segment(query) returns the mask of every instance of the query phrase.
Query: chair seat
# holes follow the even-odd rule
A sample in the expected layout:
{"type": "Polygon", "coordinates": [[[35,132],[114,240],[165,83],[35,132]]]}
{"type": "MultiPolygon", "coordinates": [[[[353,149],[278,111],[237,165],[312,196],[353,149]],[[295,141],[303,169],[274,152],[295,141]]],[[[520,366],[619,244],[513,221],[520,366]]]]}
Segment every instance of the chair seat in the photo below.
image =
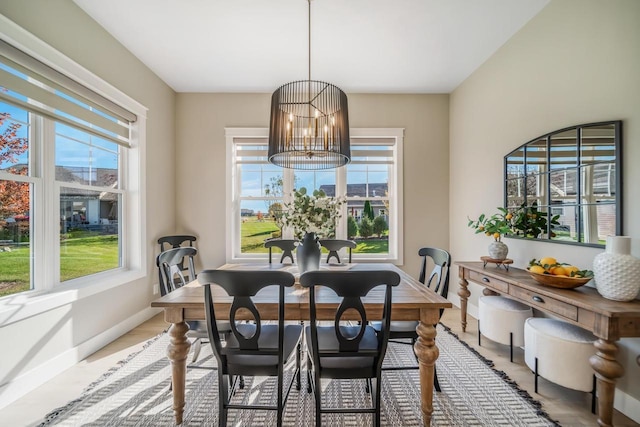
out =
{"type": "MultiPolygon", "coordinates": [[[[419,323],[418,321],[390,321],[390,331],[393,335],[394,332],[404,332],[413,333],[417,335],[416,329],[419,323]]],[[[381,330],[382,323],[379,321],[374,321],[369,324],[377,331],[381,330]]]]}
{"type": "MultiPolygon", "coordinates": [[[[226,355],[229,365],[265,367],[272,367],[276,368],[278,364],[278,354],[269,355],[259,354],[254,355],[240,354],[234,354],[233,351],[239,349],[237,340],[232,333],[227,340],[227,345],[223,348],[222,353],[226,355]]],[[[284,363],[287,363],[287,360],[294,350],[300,340],[303,326],[299,325],[286,325],[284,329],[284,341],[283,345],[284,363]]],[[[272,349],[275,351],[278,349],[278,325],[262,325],[260,337],[258,341],[261,351],[272,349]]],[[[256,328],[255,324],[238,324],[237,329],[245,336],[252,336],[256,328]]]]}
{"type": "MultiPolygon", "coordinates": [[[[367,326],[360,344],[360,351],[351,356],[324,357],[320,356],[320,364],[323,370],[332,369],[339,369],[343,371],[352,368],[352,369],[373,368],[374,358],[377,354],[378,340],[376,332],[371,326],[367,326]],[[369,351],[371,356],[366,356],[369,351]]],[[[339,343],[333,326],[327,326],[323,327],[318,327],[318,347],[321,354],[340,353],[339,348],[339,343]]],[[[361,327],[357,326],[351,327],[347,326],[341,326],[340,329],[343,336],[348,337],[355,336],[361,327]]],[[[308,325],[305,329],[307,348],[312,355],[311,334],[311,329],[308,325]]],[[[348,378],[351,373],[347,372],[348,378]]]]}

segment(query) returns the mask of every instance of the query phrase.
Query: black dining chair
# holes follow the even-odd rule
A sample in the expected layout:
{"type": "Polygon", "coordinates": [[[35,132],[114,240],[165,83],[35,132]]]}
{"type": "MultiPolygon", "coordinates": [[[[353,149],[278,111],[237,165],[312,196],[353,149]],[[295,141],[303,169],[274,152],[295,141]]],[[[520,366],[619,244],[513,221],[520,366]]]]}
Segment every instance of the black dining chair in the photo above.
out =
{"type": "Polygon", "coordinates": [[[300,278],[300,284],[309,289],[310,325],[305,328],[305,334],[308,354],[307,363],[308,392],[314,392],[316,425],[321,426],[322,413],[373,413],[374,426],[380,426],[381,369],[388,342],[391,307],[392,288],[400,283],[400,276],[396,272],[388,270],[331,271],[319,270],[303,273],[300,278]],[[371,390],[372,406],[359,408],[345,407],[340,408],[322,407],[321,378],[342,379],[365,379],[367,389],[371,390]],[[325,287],[334,291],[341,301],[334,317],[333,326],[322,326],[317,323],[318,287],[325,287]],[[371,290],[384,285],[384,294],[381,327],[378,331],[368,325],[362,298],[368,295],[371,290]],[[360,318],[359,324],[355,325],[342,319],[347,309],[352,313],[354,309],[360,318]]]}
{"type": "MultiPolygon", "coordinates": [[[[164,252],[168,249],[173,249],[181,247],[195,247],[196,236],[190,235],[169,235],[160,237],[157,241],[159,245],[160,252],[164,252]]],[[[178,266],[178,267],[182,272],[186,272],[187,268],[182,261],[178,266]]],[[[195,280],[195,277],[190,277],[188,281],[195,280]]]]}
{"type": "MultiPolygon", "coordinates": [[[[161,252],[156,258],[156,262],[159,272],[159,284],[161,292],[163,296],[174,291],[188,283],[185,274],[190,278],[195,279],[196,275],[194,265],[194,258],[198,251],[192,247],[179,247],[161,252]],[[178,268],[186,262],[186,267],[183,269],[178,268]]],[[[188,321],[189,329],[187,336],[194,339],[192,343],[193,351],[193,357],[192,362],[196,362],[201,349],[201,343],[203,339],[207,339],[208,335],[205,322],[196,321],[188,321]]],[[[231,330],[227,321],[226,323],[226,329],[231,330]]],[[[225,325],[220,325],[223,329],[225,325]]]]}
{"type": "MultiPolygon", "coordinates": [[[[451,256],[447,251],[442,249],[429,247],[419,248],[418,255],[422,258],[422,262],[419,277],[419,281],[427,286],[426,287],[445,298],[448,296],[449,280],[449,273],[451,262],[451,256]],[[427,280],[426,275],[428,264],[433,264],[433,268],[427,280]]],[[[414,346],[418,337],[416,329],[418,325],[419,321],[392,321],[390,324],[390,329],[389,333],[391,341],[402,344],[408,344],[414,346]],[[408,339],[411,341],[396,341],[400,339],[408,339]]],[[[385,366],[382,370],[396,370],[419,369],[419,365],[411,365],[407,366],[385,366]]],[[[436,391],[440,392],[441,390],[434,365],[434,387],[436,391]]],[[[380,322],[372,322],[372,326],[376,329],[380,329],[380,322]]],[[[441,318],[445,309],[440,309],[440,316],[441,318]]]]}
{"type": "Polygon", "coordinates": [[[300,359],[299,344],[302,337],[303,327],[298,324],[285,324],[285,316],[284,302],[285,288],[293,286],[295,279],[291,273],[280,271],[203,270],[198,277],[199,282],[204,285],[204,302],[210,343],[217,361],[218,382],[219,426],[226,426],[229,409],[273,410],[277,412],[277,426],[281,426],[286,402],[295,380],[297,390],[300,390],[300,359]],[[266,376],[277,377],[277,405],[262,405],[230,403],[240,376],[266,376]],[[228,315],[232,331],[226,340],[226,345],[222,345],[216,319],[218,312],[214,304],[212,284],[219,285],[233,300],[228,315]],[[278,303],[277,323],[265,322],[253,300],[257,293],[270,285],[278,288],[278,303]],[[294,352],[296,359],[295,372],[284,394],[284,367],[294,352]],[[250,322],[243,322],[246,318],[240,316],[250,314],[250,322]]]}
{"type": "Polygon", "coordinates": [[[288,257],[292,263],[296,262],[294,260],[292,251],[296,248],[296,244],[299,240],[287,239],[266,239],[264,245],[265,247],[269,249],[269,263],[272,263],[272,250],[274,246],[282,250],[282,255],[279,263],[283,263],[284,259],[288,257]]]}
{"type": "Polygon", "coordinates": [[[326,248],[329,252],[326,261],[328,264],[331,258],[331,257],[335,257],[339,265],[341,262],[338,251],[343,248],[348,248],[348,263],[352,263],[352,250],[357,246],[356,242],[351,240],[329,239],[320,239],[319,241],[322,247],[326,248]]]}

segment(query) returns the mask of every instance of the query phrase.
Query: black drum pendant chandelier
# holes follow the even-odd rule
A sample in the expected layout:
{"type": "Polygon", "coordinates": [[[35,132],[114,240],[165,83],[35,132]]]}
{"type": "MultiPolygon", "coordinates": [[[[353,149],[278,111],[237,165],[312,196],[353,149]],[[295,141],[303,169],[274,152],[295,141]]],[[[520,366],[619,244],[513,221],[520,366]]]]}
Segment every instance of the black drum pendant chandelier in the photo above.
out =
{"type": "Polygon", "coordinates": [[[341,89],[332,84],[320,81],[311,80],[311,0],[307,0],[309,20],[309,55],[308,80],[296,81],[282,85],[272,94],[270,122],[268,158],[270,163],[286,168],[308,170],[319,170],[339,167],[349,163],[351,159],[347,96],[341,89]]]}

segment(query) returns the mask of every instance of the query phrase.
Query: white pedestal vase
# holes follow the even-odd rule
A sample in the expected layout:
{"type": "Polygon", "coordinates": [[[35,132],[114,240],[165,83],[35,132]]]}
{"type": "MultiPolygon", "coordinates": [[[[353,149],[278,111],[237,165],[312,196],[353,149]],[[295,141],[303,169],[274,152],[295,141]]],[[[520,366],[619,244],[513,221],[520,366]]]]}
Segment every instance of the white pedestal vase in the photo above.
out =
{"type": "Polygon", "coordinates": [[[605,252],[597,255],[594,259],[593,264],[594,277],[598,292],[604,297],[611,300],[622,301],[630,301],[636,298],[640,289],[640,259],[636,258],[630,254],[631,242],[631,238],[627,236],[607,236],[605,252]]]}
{"type": "Polygon", "coordinates": [[[498,241],[495,241],[490,244],[488,248],[489,256],[493,259],[498,260],[502,260],[506,259],[508,252],[508,246],[502,242],[498,241]]]}

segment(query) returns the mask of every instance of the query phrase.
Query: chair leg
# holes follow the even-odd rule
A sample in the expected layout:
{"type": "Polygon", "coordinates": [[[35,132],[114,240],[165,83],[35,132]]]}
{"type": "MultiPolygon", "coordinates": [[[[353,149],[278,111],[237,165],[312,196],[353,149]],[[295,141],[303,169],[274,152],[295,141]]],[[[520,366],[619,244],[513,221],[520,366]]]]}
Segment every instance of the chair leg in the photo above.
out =
{"type": "Polygon", "coordinates": [[[296,378],[296,390],[300,391],[301,387],[301,371],[300,373],[301,367],[301,342],[299,342],[297,347],[296,358],[296,371],[297,369],[296,378]]]}
{"type": "Polygon", "coordinates": [[[314,379],[314,384],[315,388],[314,393],[315,402],[316,410],[315,408],[316,423],[316,427],[322,427],[322,419],[321,396],[321,392],[320,394],[321,386],[321,381],[319,376],[315,372],[314,379]]]}
{"type": "Polygon", "coordinates": [[[510,332],[510,362],[513,363],[513,334],[514,333],[510,332]]]}
{"type": "Polygon", "coordinates": [[[538,359],[536,356],[534,366],[535,369],[534,372],[534,388],[536,395],[538,392],[538,359]]]}
{"type": "Polygon", "coordinates": [[[219,426],[227,426],[227,421],[228,410],[227,405],[229,388],[227,380],[219,369],[218,381],[219,387],[219,395],[218,399],[219,403],[219,426]]]}
{"type": "Polygon", "coordinates": [[[480,348],[481,344],[481,335],[480,324],[480,320],[478,320],[478,345],[480,348]]]}
{"type": "Polygon", "coordinates": [[[441,392],[441,388],[439,383],[437,373],[436,367],[434,364],[434,388],[436,392],[441,392]]]}
{"type": "Polygon", "coordinates": [[[371,385],[371,379],[366,379],[365,388],[365,392],[368,394],[370,394],[372,386],[371,385]]]}
{"type": "Polygon", "coordinates": [[[307,354],[307,393],[311,393],[312,391],[312,380],[313,382],[312,369],[313,369],[311,361],[309,354],[307,354]]]}
{"type": "Polygon", "coordinates": [[[375,409],[374,420],[374,427],[381,427],[381,386],[380,388],[381,382],[381,375],[379,372],[375,382],[375,388],[373,392],[375,397],[372,399],[375,403],[374,405],[375,409]]]}
{"type": "Polygon", "coordinates": [[[202,341],[200,338],[196,338],[192,344],[193,348],[193,354],[192,363],[194,363],[197,361],[202,345],[202,341]]]}
{"type": "Polygon", "coordinates": [[[592,401],[591,410],[592,414],[596,414],[596,410],[597,390],[597,380],[595,374],[593,377],[593,385],[591,393],[592,395],[592,401]]]}

